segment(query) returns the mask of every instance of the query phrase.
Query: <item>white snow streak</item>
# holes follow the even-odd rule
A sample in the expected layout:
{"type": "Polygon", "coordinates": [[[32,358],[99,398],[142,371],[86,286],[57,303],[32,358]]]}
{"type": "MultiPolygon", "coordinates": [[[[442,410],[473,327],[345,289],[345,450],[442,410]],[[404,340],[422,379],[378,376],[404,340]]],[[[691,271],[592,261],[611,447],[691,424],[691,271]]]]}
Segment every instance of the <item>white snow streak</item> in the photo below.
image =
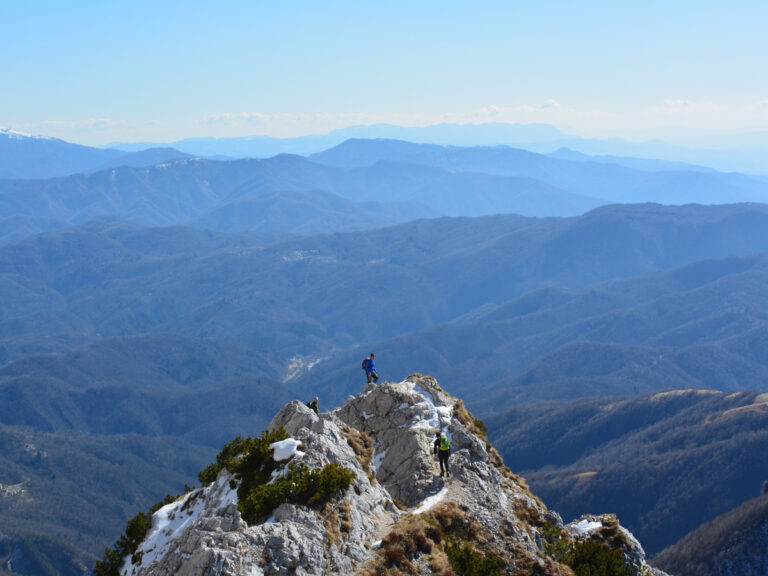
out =
{"type": "Polygon", "coordinates": [[[433,430],[438,429],[445,433],[449,440],[452,441],[451,434],[448,429],[451,422],[452,414],[452,408],[449,406],[436,406],[432,397],[428,392],[413,382],[407,380],[400,383],[420,395],[424,400],[414,405],[414,407],[424,407],[423,411],[423,415],[415,415],[412,420],[411,427],[417,429],[433,430]]]}
{"type": "Polygon", "coordinates": [[[134,565],[130,563],[131,556],[126,556],[121,572],[123,576],[135,574],[141,569],[150,565],[153,561],[166,555],[177,537],[191,524],[196,521],[198,516],[205,506],[206,499],[214,495],[218,496],[218,506],[224,506],[237,501],[237,491],[229,487],[229,477],[222,475],[217,481],[206,487],[189,493],[183,497],[159,509],[153,516],[152,527],[137,551],[142,551],[140,564],[134,565]]]}
{"type": "Polygon", "coordinates": [[[387,450],[386,449],[380,452],[375,452],[372,464],[373,466],[373,473],[375,476],[377,472],[387,454],[387,450]]]}
{"type": "Polygon", "coordinates": [[[432,508],[444,499],[448,492],[448,487],[444,487],[437,493],[433,495],[426,498],[413,512],[415,514],[420,514],[429,510],[432,508]]]}

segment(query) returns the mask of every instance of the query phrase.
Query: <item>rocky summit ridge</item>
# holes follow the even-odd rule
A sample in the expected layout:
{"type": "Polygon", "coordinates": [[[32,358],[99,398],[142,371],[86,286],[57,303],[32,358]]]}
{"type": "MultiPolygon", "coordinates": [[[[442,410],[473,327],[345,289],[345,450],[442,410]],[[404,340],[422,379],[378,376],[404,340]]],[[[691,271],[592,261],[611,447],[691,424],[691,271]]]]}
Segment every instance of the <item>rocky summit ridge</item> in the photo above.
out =
{"type": "Polygon", "coordinates": [[[619,563],[623,574],[646,576],[665,574],[647,565],[641,544],[610,515],[585,516],[567,525],[532,494],[521,478],[512,473],[485,438],[484,426],[470,415],[461,401],[447,394],[432,377],[413,374],[403,381],[369,385],[339,408],[318,415],[298,400],[285,405],[271,421],[268,430],[284,430],[288,438],[270,446],[274,468],[269,483],[301,463],[313,471],[335,462],[353,473],[351,484],[322,505],[279,503],[265,520],[247,523],[238,507],[238,487],[243,478],[223,467],[213,482],[188,493],[155,511],[149,530],[134,553],[125,556],[120,573],[126,576],[161,575],[196,575],[361,574],[502,574],[573,575],[581,551],[593,544],[592,553],[619,563]],[[446,432],[452,443],[451,478],[440,477],[432,449],[436,430],[446,432]]]}

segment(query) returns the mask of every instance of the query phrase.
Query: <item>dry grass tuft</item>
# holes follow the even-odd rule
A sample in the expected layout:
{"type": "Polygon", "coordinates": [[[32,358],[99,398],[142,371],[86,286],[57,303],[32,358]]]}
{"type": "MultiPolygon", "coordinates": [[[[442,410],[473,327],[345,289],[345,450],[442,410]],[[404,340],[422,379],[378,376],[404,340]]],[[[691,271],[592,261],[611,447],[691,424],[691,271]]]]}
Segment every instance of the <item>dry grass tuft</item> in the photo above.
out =
{"type": "Polygon", "coordinates": [[[616,516],[612,514],[600,516],[603,526],[594,532],[592,538],[600,541],[612,548],[624,548],[629,549],[631,546],[623,532],[620,529],[619,521],[616,516]]]}
{"type": "MultiPolygon", "coordinates": [[[[376,557],[358,571],[358,576],[413,576],[428,573],[443,576],[456,576],[446,552],[446,546],[452,546],[468,544],[483,557],[491,554],[505,562],[517,557],[517,553],[510,556],[503,550],[497,549],[492,535],[463,507],[453,502],[446,502],[420,515],[409,514],[401,517],[392,530],[383,540],[376,557]]],[[[520,565],[528,566],[530,570],[513,573],[547,576],[554,576],[557,572],[549,570],[549,566],[541,566],[532,560],[525,549],[520,548],[520,565]]],[[[574,576],[568,569],[561,571],[562,576],[574,576]]],[[[506,567],[508,569],[516,567],[516,562],[506,567]]]]}
{"type": "Polygon", "coordinates": [[[340,521],[336,510],[330,503],[326,504],[321,513],[324,520],[326,539],[329,545],[334,545],[338,548],[341,542],[341,532],[339,527],[340,521]]]}
{"type": "Polygon", "coordinates": [[[475,519],[467,516],[463,510],[454,502],[446,502],[424,514],[425,520],[440,528],[443,535],[447,535],[464,540],[476,540],[482,527],[475,519]]]}
{"type": "MultiPolygon", "coordinates": [[[[432,574],[447,576],[453,575],[448,559],[442,548],[444,540],[442,531],[434,519],[428,519],[419,515],[406,515],[399,520],[393,529],[383,540],[377,557],[357,573],[361,576],[398,575],[413,575],[422,574],[424,566],[428,566],[432,574]]],[[[453,515],[447,512],[446,517],[453,515]]]]}
{"type": "Polygon", "coordinates": [[[555,562],[546,557],[543,565],[527,554],[516,555],[515,568],[514,574],[528,575],[533,576],[576,576],[572,569],[566,565],[555,562]]]}
{"type": "Polygon", "coordinates": [[[370,467],[373,457],[373,443],[371,438],[367,434],[349,426],[342,426],[341,432],[349,445],[353,449],[358,461],[366,472],[371,482],[376,482],[375,477],[372,473],[370,467]]]}
{"type": "Polygon", "coordinates": [[[459,422],[469,429],[475,433],[477,433],[473,428],[475,419],[467,409],[462,399],[456,401],[453,407],[453,414],[459,422]]]}
{"type": "Polygon", "coordinates": [[[408,510],[409,508],[401,499],[396,497],[392,497],[392,501],[399,510],[404,511],[408,510]]]}
{"type": "Polygon", "coordinates": [[[348,535],[352,530],[351,503],[349,500],[345,500],[340,504],[338,509],[341,513],[341,518],[340,529],[343,534],[348,535]]]}
{"type": "Polygon", "coordinates": [[[528,500],[523,498],[515,498],[512,502],[512,508],[516,517],[529,526],[542,526],[546,521],[539,509],[534,506],[532,506],[528,500]]]}

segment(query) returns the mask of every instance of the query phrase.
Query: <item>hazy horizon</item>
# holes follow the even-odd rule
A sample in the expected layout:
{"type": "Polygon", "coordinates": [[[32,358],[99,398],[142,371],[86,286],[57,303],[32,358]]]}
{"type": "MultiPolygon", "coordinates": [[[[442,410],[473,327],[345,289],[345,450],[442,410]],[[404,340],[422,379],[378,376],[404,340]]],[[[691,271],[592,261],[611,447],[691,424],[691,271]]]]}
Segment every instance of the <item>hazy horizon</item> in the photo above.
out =
{"type": "Polygon", "coordinates": [[[732,3],[592,2],[576,6],[566,2],[526,5],[487,1],[469,7],[435,2],[373,6],[349,2],[260,4],[237,1],[216,4],[170,1],[156,6],[138,2],[118,6],[83,0],[61,6],[37,1],[2,6],[5,50],[0,51],[6,84],[0,94],[0,127],[101,147],[111,142],[170,142],[193,137],[231,138],[248,136],[291,137],[323,134],[350,126],[385,124],[404,126],[489,123],[548,124],[583,138],[661,139],[681,146],[717,135],[731,136],[730,146],[745,145],[750,140],[739,135],[768,132],[768,77],[753,72],[762,68],[768,56],[768,45],[760,40],[768,12],[767,4],[747,1],[732,3]]]}

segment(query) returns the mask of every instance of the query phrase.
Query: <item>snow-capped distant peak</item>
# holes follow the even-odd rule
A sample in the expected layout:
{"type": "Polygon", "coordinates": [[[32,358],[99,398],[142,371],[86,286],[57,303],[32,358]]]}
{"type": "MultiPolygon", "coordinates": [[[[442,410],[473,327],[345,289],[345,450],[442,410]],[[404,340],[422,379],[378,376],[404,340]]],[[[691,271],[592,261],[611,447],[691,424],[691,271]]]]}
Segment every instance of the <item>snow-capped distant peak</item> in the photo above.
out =
{"type": "Polygon", "coordinates": [[[49,140],[53,140],[50,138],[38,135],[33,135],[22,132],[9,128],[0,128],[0,134],[7,136],[10,139],[32,139],[49,140]]]}

